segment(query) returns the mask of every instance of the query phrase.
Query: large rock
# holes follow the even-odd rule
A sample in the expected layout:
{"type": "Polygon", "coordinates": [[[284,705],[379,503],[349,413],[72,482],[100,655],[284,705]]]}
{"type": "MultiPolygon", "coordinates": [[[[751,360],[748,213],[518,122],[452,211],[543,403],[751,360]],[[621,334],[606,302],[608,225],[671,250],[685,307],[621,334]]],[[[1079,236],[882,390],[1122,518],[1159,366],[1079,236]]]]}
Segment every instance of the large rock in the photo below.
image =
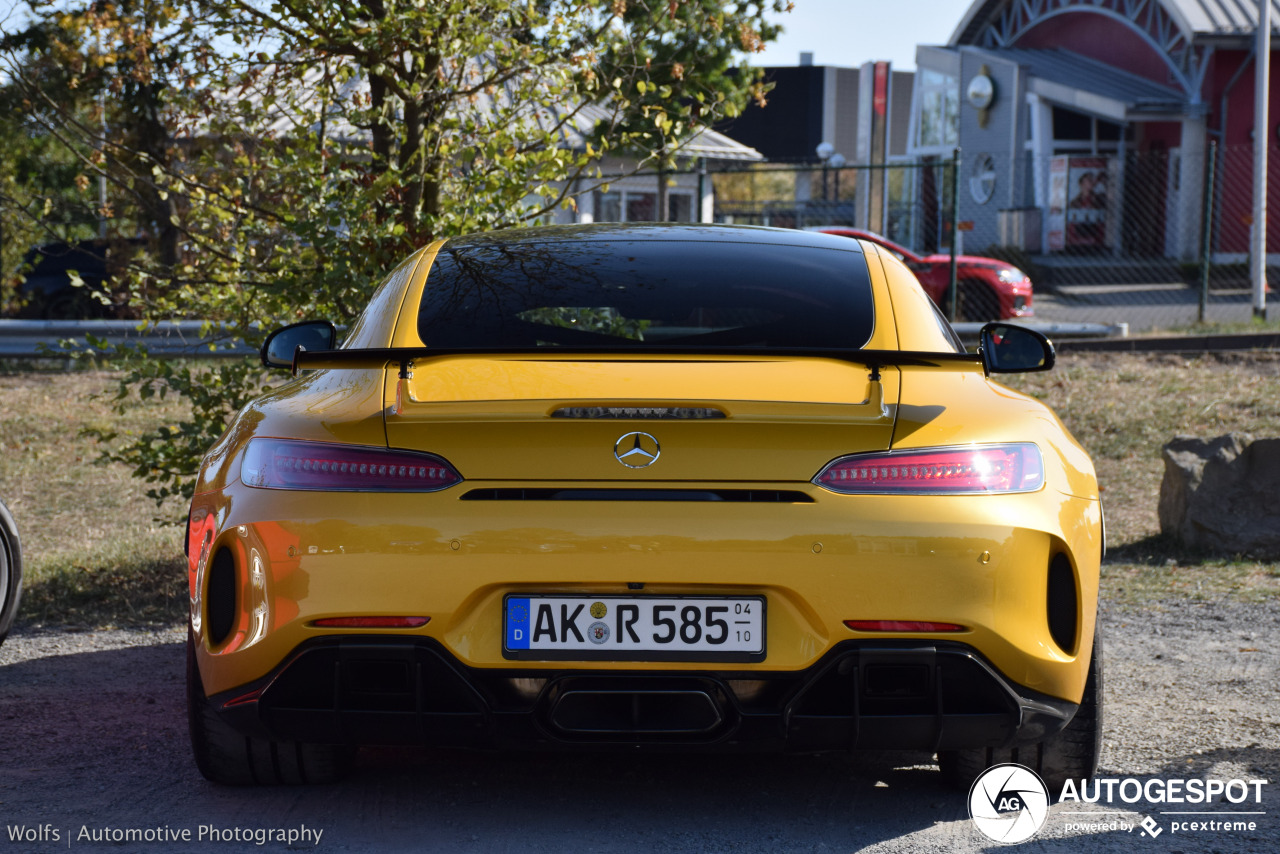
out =
{"type": "Polygon", "coordinates": [[[1261,558],[1280,558],[1280,439],[1255,439],[1248,434],[1234,433],[1209,440],[1180,435],[1163,447],[1165,470],[1159,501],[1160,530],[1190,547],[1228,554],[1246,554],[1261,558]]]}

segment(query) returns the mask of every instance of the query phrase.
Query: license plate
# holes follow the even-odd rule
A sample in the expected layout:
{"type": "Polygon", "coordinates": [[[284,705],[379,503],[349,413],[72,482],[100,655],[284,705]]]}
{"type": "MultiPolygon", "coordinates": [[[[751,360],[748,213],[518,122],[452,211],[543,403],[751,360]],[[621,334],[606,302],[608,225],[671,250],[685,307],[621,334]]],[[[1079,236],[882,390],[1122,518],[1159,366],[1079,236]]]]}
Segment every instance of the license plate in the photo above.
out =
{"type": "Polygon", "coordinates": [[[752,662],[765,660],[765,597],[626,597],[523,595],[510,594],[504,598],[504,657],[521,660],[611,660],[752,662]]]}

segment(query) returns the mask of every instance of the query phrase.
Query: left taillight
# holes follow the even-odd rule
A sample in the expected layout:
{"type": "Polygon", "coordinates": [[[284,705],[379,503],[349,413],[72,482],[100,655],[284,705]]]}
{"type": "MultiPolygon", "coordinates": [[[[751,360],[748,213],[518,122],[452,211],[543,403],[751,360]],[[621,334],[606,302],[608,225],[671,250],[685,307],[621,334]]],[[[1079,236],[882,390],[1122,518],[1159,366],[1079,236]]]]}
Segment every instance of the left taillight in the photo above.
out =
{"type": "Polygon", "coordinates": [[[431,454],[357,446],[270,438],[255,438],[249,442],[241,466],[241,480],[248,486],[267,489],[370,492],[430,492],[444,489],[462,481],[461,475],[446,461],[431,454]]]}
{"type": "Polygon", "coordinates": [[[1009,493],[1036,491],[1045,483],[1041,454],[1037,446],[1031,443],[920,449],[851,455],[832,461],[813,479],[814,483],[836,492],[851,494],[936,494],[1009,493]]]}

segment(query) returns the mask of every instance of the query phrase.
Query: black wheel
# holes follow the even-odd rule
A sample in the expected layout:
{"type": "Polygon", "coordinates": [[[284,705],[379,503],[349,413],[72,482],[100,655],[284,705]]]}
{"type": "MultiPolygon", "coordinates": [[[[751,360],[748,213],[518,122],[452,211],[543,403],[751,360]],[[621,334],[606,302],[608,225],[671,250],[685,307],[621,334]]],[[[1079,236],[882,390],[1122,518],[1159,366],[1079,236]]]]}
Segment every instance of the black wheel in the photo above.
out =
{"type": "Polygon", "coordinates": [[[0,502],[0,644],[6,638],[14,622],[21,597],[22,575],[22,560],[20,540],[12,516],[5,505],[0,502]]]}
{"type": "Polygon", "coordinates": [[[246,736],[227,725],[215,712],[206,698],[196,662],[194,635],[188,631],[186,680],[190,739],[197,766],[204,777],[213,782],[230,785],[256,785],[326,783],[341,779],[350,769],[355,750],[347,746],[278,741],[246,736]]]}
{"type": "Polygon", "coordinates": [[[1000,310],[998,297],[992,289],[982,282],[969,280],[957,283],[958,296],[957,319],[963,321],[984,322],[1000,318],[1000,310]]]}
{"type": "Polygon", "coordinates": [[[1101,636],[1095,636],[1093,651],[1082,701],[1074,717],[1064,729],[1041,742],[1010,748],[987,748],[939,752],[938,761],[943,774],[953,785],[967,791],[978,776],[992,766],[1004,763],[1016,763],[1037,771],[1049,789],[1051,802],[1055,800],[1067,779],[1083,780],[1091,778],[1097,771],[1101,745],[1102,724],[1103,658],[1101,636]]]}

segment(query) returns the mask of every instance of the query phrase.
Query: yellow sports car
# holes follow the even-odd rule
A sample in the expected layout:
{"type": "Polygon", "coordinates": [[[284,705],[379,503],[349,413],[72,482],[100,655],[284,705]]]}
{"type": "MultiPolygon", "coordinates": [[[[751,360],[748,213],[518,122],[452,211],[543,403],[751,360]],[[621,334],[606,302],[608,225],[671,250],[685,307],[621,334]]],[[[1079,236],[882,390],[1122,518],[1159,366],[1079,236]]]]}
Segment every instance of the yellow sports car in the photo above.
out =
{"type": "Polygon", "coordinates": [[[873,244],[818,233],[728,226],[601,225],[529,229],[436,241],[393,270],[338,348],[331,323],[298,323],[270,335],[262,359],[298,377],[245,407],[205,458],[190,512],[189,704],[193,752],[204,776],[223,783],[309,782],[340,776],[359,744],[418,743],[490,747],[614,747],[694,750],[906,748],[936,750],[943,770],[963,783],[997,761],[1020,761],[1053,782],[1095,771],[1100,733],[1101,666],[1095,624],[1103,519],[1091,460],[1045,405],[992,381],[990,374],[1050,369],[1054,350],[1041,334],[1001,323],[985,327],[980,352],[968,354],[906,266],[873,244]]]}

